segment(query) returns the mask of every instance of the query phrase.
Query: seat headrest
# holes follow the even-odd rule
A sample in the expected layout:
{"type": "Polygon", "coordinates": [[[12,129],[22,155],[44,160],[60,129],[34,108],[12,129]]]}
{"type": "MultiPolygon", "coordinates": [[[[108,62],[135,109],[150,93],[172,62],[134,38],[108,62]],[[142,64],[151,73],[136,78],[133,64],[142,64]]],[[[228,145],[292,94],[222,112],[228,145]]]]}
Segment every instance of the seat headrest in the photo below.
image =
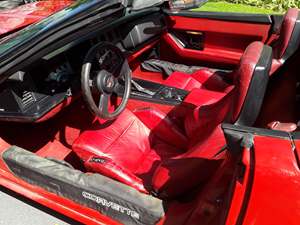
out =
{"type": "Polygon", "coordinates": [[[294,8],[288,10],[284,17],[280,30],[280,35],[278,40],[274,45],[274,57],[275,59],[279,59],[284,61],[286,60],[295,53],[299,46],[300,42],[300,21],[299,10],[294,8]]]}
{"type": "Polygon", "coordinates": [[[272,53],[272,47],[265,45],[261,42],[254,42],[248,46],[243,55],[241,59],[240,64],[238,68],[234,73],[234,81],[236,96],[233,105],[233,121],[240,125],[251,126],[253,125],[260,111],[264,96],[266,91],[269,78],[269,74],[271,67],[273,54],[272,53]]]}

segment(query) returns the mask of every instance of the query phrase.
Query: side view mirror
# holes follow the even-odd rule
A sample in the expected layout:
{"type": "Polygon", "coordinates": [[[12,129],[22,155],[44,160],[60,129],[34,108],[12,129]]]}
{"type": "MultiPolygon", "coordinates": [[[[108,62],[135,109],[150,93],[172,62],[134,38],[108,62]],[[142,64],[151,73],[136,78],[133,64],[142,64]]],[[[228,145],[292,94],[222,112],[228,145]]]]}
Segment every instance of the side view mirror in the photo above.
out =
{"type": "Polygon", "coordinates": [[[209,0],[170,0],[170,8],[173,10],[181,10],[185,9],[185,10],[189,9],[198,8],[202,5],[206,3],[209,0]]]}

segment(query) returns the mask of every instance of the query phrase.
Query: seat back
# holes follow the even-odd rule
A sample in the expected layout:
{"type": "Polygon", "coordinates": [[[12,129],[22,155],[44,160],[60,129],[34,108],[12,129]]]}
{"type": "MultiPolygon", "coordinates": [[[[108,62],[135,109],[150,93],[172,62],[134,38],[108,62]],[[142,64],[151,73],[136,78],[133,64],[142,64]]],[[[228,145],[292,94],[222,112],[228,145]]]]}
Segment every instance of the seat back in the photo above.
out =
{"type": "Polygon", "coordinates": [[[234,87],[235,85],[234,94],[233,105],[231,123],[235,123],[239,125],[252,126],[255,122],[260,111],[266,91],[269,78],[269,73],[271,68],[273,55],[272,52],[272,48],[260,42],[254,42],[248,46],[241,59],[240,64],[238,68],[234,73],[234,87]]]}
{"type": "MultiPolygon", "coordinates": [[[[260,42],[253,42],[246,50],[241,59],[239,67],[233,73],[234,88],[228,93],[213,95],[213,92],[208,94],[213,97],[203,104],[195,109],[193,114],[187,116],[185,120],[185,129],[191,143],[188,151],[179,156],[162,161],[159,167],[157,168],[152,180],[152,186],[157,194],[163,198],[171,197],[192,189],[212,176],[214,172],[222,160],[218,160],[217,156],[226,146],[226,142],[220,126],[223,122],[227,121],[241,125],[252,126],[258,116],[263,100],[266,91],[272,59],[272,48],[260,42]]],[[[208,91],[202,91],[203,93],[198,93],[199,97],[203,96],[208,91]]]]}
{"type": "Polygon", "coordinates": [[[282,23],[280,31],[280,35],[278,39],[273,45],[274,54],[274,58],[278,60],[285,61],[290,57],[298,50],[300,43],[300,17],[299,10],[297,9],[289,9],[285,15],[282,23]]]}
{"type": "Polygon", "coordinates": [[[198,143],[203,141],[208,138],[210,133],[217,126],[225,121],[229,122],[230,116],[230,112],[232,108],[233,87],[232,90],[227,93],[223,93],[211,91],[203,89],[194,89],[188,98],[193,97],[203,99],[205,100],[199,101],[198,107],[193,110],[193,113],[189,113],[185,118],[184,125],[186,134],[189,140],[189,147],[193,146],[198,143]]]}
{"type": "Polygon", "coordinates": [[[188,98],[193,95],[197,98],[208,98],[204,101],[194,110],[194,112],[186,117],[185,122],[185,127],[186,133],[190,140],[197,139],[199,140],[199,134],[207,133],[209,129],[214,129],[219,124],[224,122],[235,123],[242,125],[249,126],[253,125],[259,113],[266,90],[272,61],[272,48],[260,42],[254,42],[248,46],[243,55],[237,69],[232,73],[233,81],[233,88],[229,91],[225,93],[222,93],[205,90],[193,90],[188,98]]]}

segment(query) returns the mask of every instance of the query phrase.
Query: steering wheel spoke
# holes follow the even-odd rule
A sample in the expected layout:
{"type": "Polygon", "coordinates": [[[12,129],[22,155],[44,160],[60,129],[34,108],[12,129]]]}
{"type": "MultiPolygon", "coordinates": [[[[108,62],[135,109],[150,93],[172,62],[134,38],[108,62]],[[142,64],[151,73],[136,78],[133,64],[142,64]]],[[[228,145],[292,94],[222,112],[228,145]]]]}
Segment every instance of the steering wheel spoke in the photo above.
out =
{"type": "Polygon", "coordinates": [[[118,78],[126,79],[125,78],[126,74],[129,70],[131,72],[129,65],[127,60],[124,60],[122,64],[120,73],[118,74],[118,78]]]}
{"type": "Polygon", "coordinates": [[[109,104],[111,95],[107,94],[103,94],[100,96],[99,105],[99,110],[105,114],[109,114],[109,104]]]}

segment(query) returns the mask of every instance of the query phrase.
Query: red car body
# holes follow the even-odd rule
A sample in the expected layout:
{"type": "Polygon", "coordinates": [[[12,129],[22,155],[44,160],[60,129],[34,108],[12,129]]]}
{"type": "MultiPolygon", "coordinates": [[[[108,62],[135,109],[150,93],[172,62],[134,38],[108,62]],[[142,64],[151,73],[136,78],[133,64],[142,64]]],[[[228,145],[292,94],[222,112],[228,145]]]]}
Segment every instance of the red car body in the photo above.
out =
{"type": "MultiPolygon", "coordinates": [[[[222,124],[227,150],[217,154],[216,159],[222,158],[222,163],[207,182],[200,184],[176,199],[171,199],[165,214],[156,224],[161,225],[185,224],[192,225],[224,224],[229,225],[270,225],[281,224],[298,225],[300,220],[300,171],[299,163],[300,147],[300,135],[295,131],[275,129],[269,126],[270,122],[279,121],[297,126],[298,108],[295,103],[297,92],[296,88],[299,54],[294,50],[291,59],[285,58],[285,54],[275,53],[272,61],[269,86],[259,115],[253,127],[222,124]]],[[[276,49],[271,43],[281,40],[275,17],[259,15],[254,16],[248,15],[214,14],[166,11],[162,12],[155,8],[151,12],[157,17],[158,12],[165,15],[166,27],[158,37],[144,42],[140,46],[127,49],[129,64],[134,78],[143,79],[161,84],[167,81],[165,74],[148,72],[141,69],[141,61],[158,46],[159,56],[164,60],[188,65],[207,66],[217,66],[227,72],[237,68],[244,51],[251,42],[259,41],[276,49]],[[183,38],[191,38],[192,48],[185,48],[176,37],[183,38]]],[[[89,113],[82,100],[69,96],[38,118],[30,118],[30,124],[17,124],[18,120],[0,122],[3,129],[0,133],[0,185],[70,218],[84,224],[122,224],[122,222],[83,204],[77,202],[22,179],[14,174],[9,166],[3,159],[3,154],[10,148],[16,145],[29,150],[42,158],[53,158],[57,160],[66,161],[85,172],[78,157],[74,153],[74,143],[79,142],[86,129],[93,133],[84,140],[98,142],[95,125],[103,121],[89,113]]],[[[44,18],[69,5],[72,1],[61,0],[57,1],[43,1],[22,6],[13,10],[0,12],[0,33],[5,35],[44,18]]],[[[133,111],[137,108],[149,107],[158,109],[168,115],[174,111],[174,105],[145,102],[130,98],[126,109],[133,111]]],[[[283,38],[284,46],[288,49],[294,25],[300,21],[295,19],[298,14],[298,10],[291,10],[287,17],[292,16],[293,26],[288,23],[288,29],[281,29],[282,33],[289,32],[288,38],[283,38]]],[[[206,91],[198,92],[192,88],[195,94],[185,101],[181,113],[190,110],[195,102],[202,101],[201,94],[205,95],[206,91]]],[[[89,40],[88,46],[106,38],[109,40],[118,35],[109,33],[105,36],[89,40]]],[[[208,156],[210,149],[219,144],[216,138],[204,146],[208,156]]],[[[132,146],[128,144],[120,147],[121,156],[126,157],[126,153],[131,151],[132,146]]],[[[191,78],[191,82],[182,83],[182,89],[186,90],[189,85],[198,88],[198,83],[191,78]]],[[[137,131],[131,139],[140,138],[137,131]]],[[[246,73],[249,67],[237,72],[246,73]]],[[[46,62],[50,57],[44,57],[41,61],[46,62]]],[[[140,12],[143,22],[145,12],[140,12]]],[[[177,186],[186,186],[183,181],[177,186]]],[[[216,100],[220,93],[213,96],[216,100]]],[[[79,56],[83,51],[79,48],[79,56]]],[[[211,124],[206,124],[204,130],[211,124]]],[[[93,147],[93,151],[99,150],[93,147]]]]}
{"type": "Polygon", "coordinates": [[[10,33],[23,28],[31,24],[39,21],[66,7],[70,5],[74,1],[70,0],[47,0],[43,1],[40,1],[23,5],[13,9],[4,10],[0,11],[0,36],[5,34],[10,33]]]}
{"type": "Polygon", "coordinates": [[[243,202],[247,199],[247,210],[245,210],[243,224],[297,224],[299,216],[299,202],[292,199],[299,199],[299,166],[297,156],[294,151],[299,152],[299,140],[294,142],[285,137],[278,138],[265,136],[256,135],[254,139],[255,145],[254,150],[246,149],[242,159],[243,164],[246,165],[246,180],[236,182],[235,190],[233,196],[233,202],[235,202],[230,211],[227,224],[237,224],[240,213],[243,206],[243,202]],[[251,156],[251,154],[255,154],[255,157],[251,156]]]}

